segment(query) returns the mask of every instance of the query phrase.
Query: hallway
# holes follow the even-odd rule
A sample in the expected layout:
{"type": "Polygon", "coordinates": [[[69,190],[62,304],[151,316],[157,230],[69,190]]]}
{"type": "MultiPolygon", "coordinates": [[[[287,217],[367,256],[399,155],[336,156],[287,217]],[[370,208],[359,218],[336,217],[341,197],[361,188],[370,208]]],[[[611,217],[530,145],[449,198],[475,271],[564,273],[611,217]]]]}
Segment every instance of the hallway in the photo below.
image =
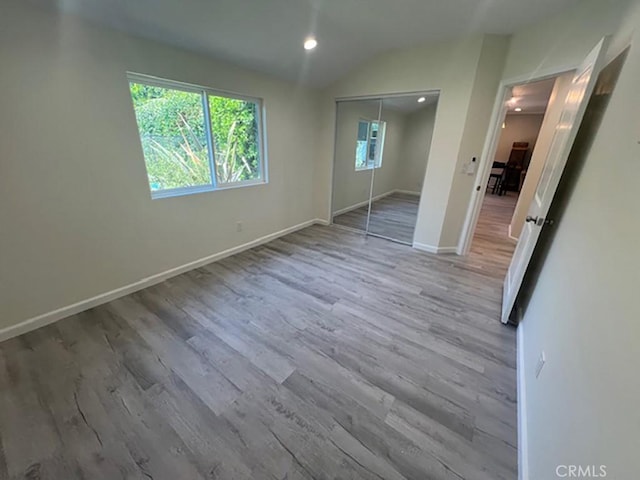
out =
{"type": "Polygon", "coordinates": [[[516,241],[508,237],[508,230],[518,197],[515,193],[509,192],[503,196],[494,195],[487,193],[484,200],[476,230],[473,238],[469,260],[475,263],[479,263],[506,272],[515,248],[516,241]]]}

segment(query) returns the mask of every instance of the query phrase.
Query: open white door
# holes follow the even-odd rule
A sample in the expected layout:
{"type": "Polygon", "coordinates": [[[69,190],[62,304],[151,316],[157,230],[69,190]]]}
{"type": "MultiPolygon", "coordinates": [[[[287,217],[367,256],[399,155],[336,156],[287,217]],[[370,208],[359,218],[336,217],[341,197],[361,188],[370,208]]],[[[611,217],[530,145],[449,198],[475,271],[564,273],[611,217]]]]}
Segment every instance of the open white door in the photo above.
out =
{"type": "Polygon", "coordinates": [[[585,111],[587,103],[592,93],[598,74],[602,67],[609,39],[605,36],[577,69],[550,146],[548,155],[527,217],[504,282],[501,322],[507,323],[513,308],[526,271],[543,226],[550,222],[547,215],[585,111]]]}

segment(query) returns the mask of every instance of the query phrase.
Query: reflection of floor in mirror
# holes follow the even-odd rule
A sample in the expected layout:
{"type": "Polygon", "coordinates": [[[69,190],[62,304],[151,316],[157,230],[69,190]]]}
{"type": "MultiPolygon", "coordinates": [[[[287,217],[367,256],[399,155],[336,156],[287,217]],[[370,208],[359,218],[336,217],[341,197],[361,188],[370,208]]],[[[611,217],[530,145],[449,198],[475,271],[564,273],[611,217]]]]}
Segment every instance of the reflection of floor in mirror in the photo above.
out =
{"type": "MultiPolygon", "coordinates": [[[[417,217],[418,207],[420,196],[401,193],[394,193],[373,202],[369,227],[369,232],[410,244],[413,242],[414,230],[417,217]]],[[[368,206],[365,206],[334,217],[334,224],[361,230],[365,230],[368,206]]]]}
{"type": "Polygon", "coordinates": [[[500,196],[487,193],[484,199],[480,215],[471,246],[470,258],[479,257],[492,260],[498,268],[507,269],[515,248],[515,241],[509,238],[509,227],[519,194],[508,191],[506,195],[500,196]]]}

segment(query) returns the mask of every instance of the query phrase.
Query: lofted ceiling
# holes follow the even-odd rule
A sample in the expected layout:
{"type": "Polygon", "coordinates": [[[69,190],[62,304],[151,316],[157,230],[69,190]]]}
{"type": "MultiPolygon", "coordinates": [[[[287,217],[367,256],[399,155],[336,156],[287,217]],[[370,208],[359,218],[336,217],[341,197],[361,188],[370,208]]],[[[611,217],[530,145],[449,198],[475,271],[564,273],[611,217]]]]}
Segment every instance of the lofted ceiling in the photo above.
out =
{"type": "Polygon", "coordinates": [[[137,35],[202,53],[284,79],[319,87],[328,85],[362,62],[382,52],[428,42],[441,41],[473,33],[508,34],[577,3],[577,0],[286,0],[37,0],[37,4],[80,16],[97,23],[137,35]],[[309,34],[315,35],[320,43],[311,53],[303,50],[302,43],[309,34]]]}

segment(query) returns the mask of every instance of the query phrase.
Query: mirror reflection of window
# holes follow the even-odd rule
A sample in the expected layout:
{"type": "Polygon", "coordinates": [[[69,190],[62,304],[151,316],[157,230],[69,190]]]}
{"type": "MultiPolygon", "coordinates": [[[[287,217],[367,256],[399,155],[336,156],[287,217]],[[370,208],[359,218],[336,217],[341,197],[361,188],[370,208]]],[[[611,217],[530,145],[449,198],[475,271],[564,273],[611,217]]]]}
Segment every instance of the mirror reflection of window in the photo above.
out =
{"type": "Polygon", "coordinates": [[[382,122],[365,120],[359,120],[356,145],[355,166],[355,170],[364,170],[377,168],[381,168],[386,123],[382,122]]]}
{"type": "Polygon", "coordinates": [[[356,170],[366,169],[367,159],[367,151],[369,127],[369,122],[360,120],[358,127],[358,131],[356,147],[356,159],[355,166],[356,170]]]}

